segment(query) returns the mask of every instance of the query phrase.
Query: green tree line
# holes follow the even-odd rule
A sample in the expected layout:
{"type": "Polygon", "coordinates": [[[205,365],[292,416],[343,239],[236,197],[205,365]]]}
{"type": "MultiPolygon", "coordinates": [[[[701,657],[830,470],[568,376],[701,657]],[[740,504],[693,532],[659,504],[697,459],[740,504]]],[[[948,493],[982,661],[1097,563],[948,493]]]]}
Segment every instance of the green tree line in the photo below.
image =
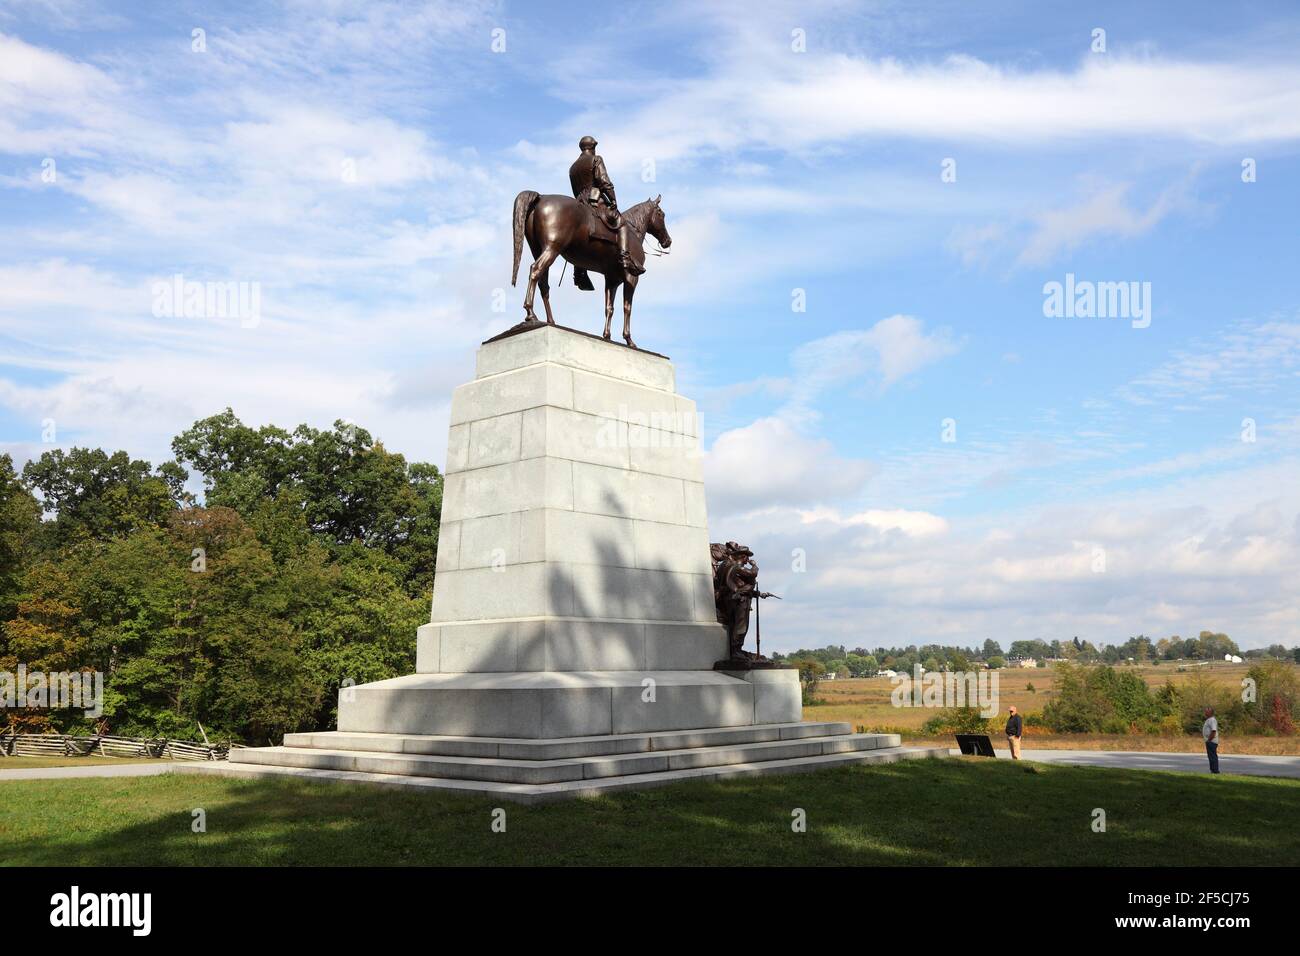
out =
{"type": "MultiPolygon", "coordinates": [[[[10,456],[0,456],[0,670],[99,671],[105,675],[104,719],[113,733],[198,738],[200,723],[209,735],[262,744],[295,730],[331,726],[340,684],[382,679],[414,670],[414,629],[427,619],[437,545],[443,480],[437,468],[388,451],[365,430],[339,421],[331,429],[250,427],[228,409],[185,430],[170,443],[175,458],[156,467],[120,451],[80,448],[47,451],[17,472],[10,456]]],[[[81,712],[19,710],[6,715],[25,729],[88,729],[81,712]]]]}
{"type": "Polygon", "coordinates": [[[911,645],[904,647],[848,648],[843,645],[829,645],[823,648],[801,649],[773,657],[790,662],[815,660],[828,672],[855,677],[871,676],[883,668],[910,673],[918,663],[927,671],[940,670],[962,671],[977,663],[999,668],[1006,665],[1009,659],[1033,659],[1040,663],[1051,660],[1093,664],[1150,663],[1179,660],[1223,660],[1226,655],[1238,655],[1248,660],[1279,659],[1300,662],[1300,646],[1289,648],[1280,644],[1242,652],[1227,634],[1203,630],[1197,637],[1184,639],[1174,636],[1154,641],[1141,634],[1121,643],[1097,645],[1077,637],[1067,640],[1016,640],[1004,651],[998,640],[986,639],[981,646],[911,645]]]}

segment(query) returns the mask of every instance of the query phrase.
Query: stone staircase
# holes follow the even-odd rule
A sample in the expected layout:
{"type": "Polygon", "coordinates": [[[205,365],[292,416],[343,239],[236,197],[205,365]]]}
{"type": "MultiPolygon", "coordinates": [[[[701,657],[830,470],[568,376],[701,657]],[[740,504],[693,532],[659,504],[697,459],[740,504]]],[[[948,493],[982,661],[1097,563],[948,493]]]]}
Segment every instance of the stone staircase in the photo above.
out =
{"type": "Polygon", "coordinates": [[[947,756],[946,749],[903,747],[897,734],[852,734],[849,723],[799,722],[697,730],[546,739],[471,737],[342,732],[288,734],[282,747],[232,750],[228,761],[189,765],[177,770],[254,777],[286,776],[443,790],[531,803],[672,784],[681,781],[815,770],[853,763],[889,762],[904,759],[947,756]]]}

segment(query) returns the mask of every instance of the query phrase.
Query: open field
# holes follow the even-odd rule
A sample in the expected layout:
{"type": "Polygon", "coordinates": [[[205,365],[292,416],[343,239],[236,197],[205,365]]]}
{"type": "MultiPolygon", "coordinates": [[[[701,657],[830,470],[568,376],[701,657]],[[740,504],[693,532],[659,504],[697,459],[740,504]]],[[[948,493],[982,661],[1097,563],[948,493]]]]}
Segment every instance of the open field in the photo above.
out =
{"type": "Polygon", "coordinates": [[[839,768],[812,774],[691,783],[650,791],[534,807],[506,805],[506,833],[491,832],[493,802],[455,796],[286,780],[242,780],[185,774],[140,778],[0,783],[0,865],[671,865],[1006,865],[1025,866],[1294,865],[1300,862],[1300,781],[1023,764],[970,758],[839,768]],[[1107,813],[1107,832],[1092,832],[1093,809],[1101,806],[1107,813]],[[806,810],[807,833],[791,832],[792,810],[806,810]],[[195,807],[206,811],[206,834],[190,830],[195,807]]]}
{"type": "MultiPolygon", "coordinates": [[[[932,738],[920,735],[920,727],[937,712],[932,708],[894,707],[889,699],[894,686],[884,678],[823,681],[815,695],[822,703],[804,707],[805,721],[845,721],[873,732],[886,730],[906,734],[911,742],[951,745],[952,737],[932,738]]],[[[1199,736],[1111,735],[1055,735],[1042,728],[1026,727],[1026,746],[1043,748],[1183,751],[1203,752],[1203,744],[1199,736]]],[[[1049,667],[999,670],[1000,722],[1004,721],[1008,707],[1015,704],[1023,715],[1040,713],[1054,694],[1054,671],[1049,667]]],[[[1287,737],[1226,734],[1221,752],[1263,755],[1300,755],[1300,735],[1287,737]]],[[[1179,685],[1191,677],[1191,670],[1180,671],[1177,662],[1154,665],[1131,665],[1122,668],[1135,671],[1155,690],[1169,680],[1179,685]]],[[[1217,681],[1238,690],[1251,665],[1215,662],[1196,668],[1210,673],[1217,681]]]]}

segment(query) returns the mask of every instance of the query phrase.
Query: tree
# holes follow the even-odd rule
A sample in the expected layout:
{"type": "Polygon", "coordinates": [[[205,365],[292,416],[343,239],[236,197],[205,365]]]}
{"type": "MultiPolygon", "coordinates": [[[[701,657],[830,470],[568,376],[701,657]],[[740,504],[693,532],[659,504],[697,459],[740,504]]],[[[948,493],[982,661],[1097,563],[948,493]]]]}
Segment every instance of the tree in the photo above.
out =
{"type": "Polygon", "coordinates": [[[24,566],[33,558],[33,548],[40,529],[41,507],[23,485],[14,470],[11,455],[0,455],[0,624],[13,618],[16,611],[24,566]]]}
{"type": "Polygon", "coordinates": [[[1194,644],[1194,651],[1187,656],[1193,656],[1199,659],[1216,660],[1222,660],[1225,655],[1236,655],[1240,653],[1235,643],[1225,634],[1202,631],[1194,644]]]}
{"type": "Polygon", "coordinates": [[[815,698],[815,694],[826,671],[825,665],[815,658],[808,657],[789,661],[798,668],[801,685],[802,701],[805,705],[812,703],[815,698]]]}
{"type": "Polygon", "coordinates": [[[1003,657],[1004,654],[1000,644],[992,639],[986,639],[983,645],[983,656],[986,661],[992,657],[1003,657]]]}
{"type": "Polygon", "coordinates": [[[1264,730],[1280,734],[1290,734],[1295,732],[1295,721],[1300,718],[1300,681],[1293,666],[1280,660],[1267,660],[1251,667],[1247,676],[1255,683],[1255,700],[1245,704],[1245,709],[1253,720],[1264,730]]]}
{"type": "Polygon", "coordinates": [[[1039,658],[1048,656],[1049,648],[1045,642],[1036,639],[1034,640],[1018,640],[1012,643],[1009,654],[1013,657],[1039,658]]]}
{"type": "Polygon", "coordinates": [[[161,526],[185,498],[183,487],[188,475],[172,462],[155,471],[148,461],[131,459],[123,450],[109,455],[101,449],[74,448],[66,453],[60,449],[44,452],[38,460],[28,462],[22,473],[28,488],[39,491],[44,509],[56,516],[51,528],[53,539],[60,546],[81,538],[103,540],[126,535],[140,528],[161,526]]]}
{"type": "Polygon", "coordinates": [[[328,432],[301,425],[291,432],[271,426],[255,428],[245,425],[229,409],[201,421],[175,438],[171,446],[179,461],[188,463],[203,476],[207,504],[231,507],[251,519],[266,501],[294,502],[303,513],[309,530],[339,550],[354,544],[380,549],[398,561],[409,594],[427,596],[432,587],[442,495],[442,476],[432,463],[408,463],[402,455],[388,452],[367,430],[340,420],[328,432]]]}
{"type": "Polygon", "coordinates": [[[850,653],[846,659],[849,672],[855,677],[872,676],[879,668],[876,658],[871,654],[864,655],[856,653],[850,653]]]}
{"type": "Polygon", "coordinates": [[[1005,659],[1001,656],[997,655],[993,655],[988,658],[986,662],[989,668],[994,669],[1004,668],[1006,665],[1005,659]]]}

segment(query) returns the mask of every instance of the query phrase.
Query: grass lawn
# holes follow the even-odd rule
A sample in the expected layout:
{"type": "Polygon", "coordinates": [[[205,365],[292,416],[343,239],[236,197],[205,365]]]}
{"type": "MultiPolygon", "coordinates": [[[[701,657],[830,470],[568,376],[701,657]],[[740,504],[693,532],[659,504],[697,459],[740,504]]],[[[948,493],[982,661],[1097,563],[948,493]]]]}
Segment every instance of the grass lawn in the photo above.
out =
{"type": "Polygon", "coordinates": [[[87,766],[131,764],[146,762],[154,762],[155,758],[118,758],[95,756],[13,756],[0,758],[0,771],[8,769],[36,769],[56,767],[87,766]]]}
{"type": "Polygon", "coordinates": [[[967,865],[1294,865],[1300,862],[1300,781],[1018,764],[970,758],[841,768],[810,774],[682,784],[669,788],[535,807],[506,804],[507,832],[491,832],[491,800],[345,785],[177,774],[140,778],[0,782],[0,863],[12,865],[169,865],[512,864],[967,865]],[[798,807],[807,812],[807,833],[793,833],[790,814],[798,807]],[[191,833],[191,810],[206,810],[207,833],[191,833]],[[1093,809],[1107,813],[1107,833],[1092,832],[1093,809]]]}

